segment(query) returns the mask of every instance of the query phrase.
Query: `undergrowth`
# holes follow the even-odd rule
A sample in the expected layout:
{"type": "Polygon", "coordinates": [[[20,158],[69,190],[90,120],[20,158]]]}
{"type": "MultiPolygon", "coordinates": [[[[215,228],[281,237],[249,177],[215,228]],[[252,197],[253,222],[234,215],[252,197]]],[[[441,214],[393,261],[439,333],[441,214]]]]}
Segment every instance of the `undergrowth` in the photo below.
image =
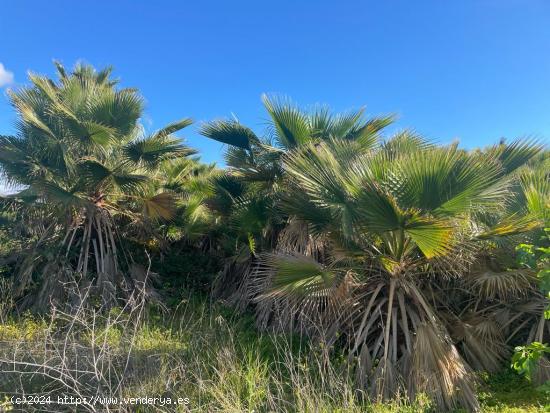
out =
{"type": "MultiPolygon", "coordinates": [[[[384,403],[374,403],[355,390],[352,373],[340,357],[331,356],[297,336],[257,333],[251,317],[235,315],[225,307],[213,305],[202,299],[189,298],[170,311],[148,307],[136,328],[132,330],[130,320],[121,309],[112,309],[105,318],[97,318],[92,324],[95,328],[80,327],[72,320],[54,316],[40,319],[27,315],[0,324],[0,399],[23,394],[61,394],[84,393],[97,386],[102,395],[125,397],[185,397],[190,403],[174,407],[158,406],[106,407],[47,406],[50,411],[123,411],[147,412],[151,411],[234,412],[339,412],[407,413],[435,411],[429,399],[422,395],[412,402],[400,398],[384,403]],[[114,384],[110,380],[93,374],[96,364],[89,375],[74,376],[81,381],[90,381],[64,387],[54,372],[65,372],[58,366],[71,364],[74,360],[59,360],[46,355],[44,348],[67,338],[78,342],[79,348],[102,357],[102,374],[125,365],[127,376],[114,384]],[[25,361],[32,352],[33,363],[53,363],[49,376],[27,366],[10,364],[12,360],[25,361]],[[67,324],[72,322],[74,334],[65,335],[67,324]],[[101,352],[95,350],[101,344],[101,352]],[[25,351],[13,351],[24,347],[25,351]]],[[[525,380],[510,370],[493,376],[481,375],[479,393],[484,412],[505,412],[509,413],[550,411],[547,400],[525,380]]],[[[39,406],[26,406],[24,411],[42,411],[39,406]]],[[[80,364],[85,363],[90,357],[81,355],[80,364]]],[[[16,407],[5,402],[3,409],[16,407]]]]}

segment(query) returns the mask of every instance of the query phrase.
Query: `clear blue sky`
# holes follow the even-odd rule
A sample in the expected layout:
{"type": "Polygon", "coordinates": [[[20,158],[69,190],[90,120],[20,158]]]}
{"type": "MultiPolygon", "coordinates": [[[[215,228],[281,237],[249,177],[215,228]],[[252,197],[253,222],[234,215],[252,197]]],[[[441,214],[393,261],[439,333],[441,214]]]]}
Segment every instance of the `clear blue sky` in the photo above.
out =
{"type": "MultiPolygon", "coordinates": [[[[0,5],[0,63],[15,76],[12,87],[26,82],[27,70],[53,75],[52,59],[60,59],[67,67],[82,59],[98,67],[112,63],[123,85],[139,87],[147,100],[146,125],[153,129],[178,118],[193,117],[197,122],[235,114],[243,122],[261,131],[266,122],[259,98],[263,91],[288,95],[301,105],[327,103],[337,111],[365,106],[370,114],[394,112],[400,116],[398,127],[411,127],[432,139],[443,142],[459,138],[466,148],[488,144],[503,136],[510,138],[531,135],[550,140],[550,0],[364,1],[276,1],[52,0],[45,1],[3,0],[0,5]]],[[[181,134],[209,161],[221,159],[221,146],[197,135],[195,125],[181,134]]],[[[4,85],[0,98],[0,134],[13,132],[14,115],[6,100],[4,85]]]]}

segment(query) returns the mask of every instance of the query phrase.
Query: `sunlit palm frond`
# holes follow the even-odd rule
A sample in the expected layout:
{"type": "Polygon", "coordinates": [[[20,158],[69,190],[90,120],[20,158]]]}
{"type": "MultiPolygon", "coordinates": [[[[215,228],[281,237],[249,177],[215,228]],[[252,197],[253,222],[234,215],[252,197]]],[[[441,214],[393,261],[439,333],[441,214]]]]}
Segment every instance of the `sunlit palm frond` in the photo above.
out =
{"type": "Polygon", "coordinates": [[[263,94],[262,99],[264,106],[270,117],[273,128],[273,132],[277,139],[279,145],[288,149],[304,144],[311,140],[312,136],[310,124],[307,114],[302,111],[288,99],[267,96],[263,94]]]}
{"type": "Polygon", "coordinates": [[[159,219],[169,220],[173,218],[176,211],[176,206],[174,198],[171,194],[167,193],[161,193],[142,199],[143,205],[143,214],[150,219],[154,220],[159,219]]]}
{"type": "Polygon", "coordinates": [[[54,62],[53,62],[56,68],[58,76],[61,80],[67,79],[67,72],[63,65],[60,61],[54,60],[54,62]]]}
{"type": "Polygon", "coordinates": [[[416,336],[411,364],[411,374],[408,379],[409,389],[413,395],[422,392],[429,394],[434,398],[437,405],[446,410],[454,409],[459,404],[473,411],[479,410],[479,403],[475,394],[472,381],[473,377],[468,367],[444,333],[435,329],[432,325],[426,323],[419,326],[416,336]]]}
{"type": "Polygon", "coordinates": [[[110,90],[95,94],[90,99],[86,99],[86,108],[85,115],[88,120],[93,120],[97,123],[116,130],[117,132],[117,138],[119,141],[132,132],[135,128],[139,119],[143,112],[144,105],[143,98],[134,90],[124,89],[114,91],[110,90]]]}
{"type": "Polygon", "coordinates": [[[546,164],[541,165],[537,168],[524,170],[520,175],[520,178],[522,194],[525,200],[525,205],[528,211],[541,219],[546,223],[550,222],[550,174],[547,169],[550,165],[547,161],[546,164]]]}
{"type": "Polygon", "coordinates": [[[494,239],[501,237],[507,237],[513,235],[521,234],[542,227],[542,222],[538,216],[531,214],[523,216],[516,214],[511,214],[513,215],[503,217],[495,224],[476,235],[476,238],[481,240],[494,239]]]}
{"type": "Polygon", "coordinates": [[[381,131],[385,128],[393,123],[396,117],[392,115],[388,115],[386,116],[382,116],[371,118],[363,122],[358,122],[349,129],[343,137],[344,139],[353,140],[359,143],[363,149],[368,149],[372,148],[379,143],[381,131]]]}
{"type": "Polygon", "coordinates": [[[488,206],[498,206],[507,193],[507,184],[499,180],[500,166],[486,157],[470,155],[454,146],[431,148],[404,155],[397,163],[397,176],[401,183],[399,195],[400,203],[411,208],[418,208],[424,211],[430,211],[441,216],[455,216],[459,214],[466,213],[477,207],[488,206]]]}
{"type": "Polygon", "coordinates": [[[21,96],[21,92],[8,91],[8,95],[12,103],[15,107],[22,121],[26,126],[34,128],[40,132],[52,138],[56,139],[56,136],[42,117],[45,115],[37,113],[35,109],[21,96]]]}
{"type": "Polygon", "coordinates": [[[319,296],[327,293],[327,290],[333,288],[338,279],[338,275],[335,272],[325,268],[310,257],[298,255],[268,254],[261,257],[262,270],[260,275],[271,276],[271,286],[265,294],[269,296],[280,296],[295,295],[299,297],[311,296],[319,296]]]}
{"type": "Polygon", "coordinates": [[[412,215],[405,223],[404,228],[405,232],[409,235],[414,242],[422,252],[426,258],[432,258],[445,255],[451,250],[454,241],[453,234],[453,228],[451,223],[445,221],[430,219],[412,215]]]}
{"type": "Polygon", "coordinates": [[[385,155],[391,160],[393,160],[403,155],[405,155],[428,149],[433,146],[433,145],[420,135],[412,130],[405,130],[396,133],[393,135],[382,144],[382,149],[385,155]]]}
{"type": "Polygon", "coordinates": [[[535,156],[543,149],[543,145],[533,139],[518,139],[509,144],[503,143],[491,147],[487,152],[491,157],[495,157],[500,162],[504,169],[504,173],[508,174],[524,165],[535,156]]]}

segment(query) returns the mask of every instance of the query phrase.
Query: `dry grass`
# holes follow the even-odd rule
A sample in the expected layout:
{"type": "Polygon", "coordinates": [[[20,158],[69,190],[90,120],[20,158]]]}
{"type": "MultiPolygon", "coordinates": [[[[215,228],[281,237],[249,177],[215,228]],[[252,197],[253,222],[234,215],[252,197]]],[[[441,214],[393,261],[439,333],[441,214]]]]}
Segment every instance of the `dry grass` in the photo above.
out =
{"type": "MultiPolygon", "coordinates": [[[[149,307],[136,296],[136,306],[105,311],[81,308],[70,314],[57,310],[47,320],[28,317],[4,322],[0,327],[0,398],[25,395],[91,397],[157,397],[188,398],[190,403],[177,406],[108,406],[94,405],[62,406],[53,404],[44,406],[14,406],[6,402],[2,408],[16,411],[87,412],[380,412],[430,412],[433,404],[421,393],[413,403],[402,399],[383,404],[368,403],[363,394],[356,391],[347,363],[319,348],[313,348],[298,336],[258,334],[253,328],[252,318],[236,316],[225,308],[214,306],[203,300],[193,299],[185,300],[171,312],[149,307]]],[[[523,407],[511,406],[509,412],[544,412],[541,401],[533,400],[523,407]]],[[[485,407],[489,412],[504,411],[505,404],[486,396],[490,403],[485,407]]]]}

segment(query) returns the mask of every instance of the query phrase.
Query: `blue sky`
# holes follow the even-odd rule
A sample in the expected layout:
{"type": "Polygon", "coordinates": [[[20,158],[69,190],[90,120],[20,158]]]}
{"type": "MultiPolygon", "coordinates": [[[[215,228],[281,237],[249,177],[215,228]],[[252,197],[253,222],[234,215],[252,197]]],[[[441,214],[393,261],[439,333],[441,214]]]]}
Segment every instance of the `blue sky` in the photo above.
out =
{"type": "Polygon", "coordinates": [[[201,121],[234,115],[260,132],[266,125],[259,95],[264,92],[287,95],[302,106],[325,102],[337,111],[365,106],[369,114],[396,113],[400,117],[396,128],[410,127],[438,142],[449,142],[458,138],[466,148],[485,145],[504,137],[534,136],[548,141],[550,137],[550,0],[364,1],[223,1],[51,0],[45,1],[3,0],[0,9],[0,77],[0,135],[13,132],[14,114],[7,102],[5,90],[25,83],[27,70],[53,75],[52,58],[71,66],[80,59],[99,67],[112,63],[124,86],[139,87],[147,101],[146,126],[153,129],[178,118],[193,117],[198,123],[182,133],[190,145],[200,150],[204,161],[221,160],[221,146],[198,135],[195,128],[201,121]]]}

